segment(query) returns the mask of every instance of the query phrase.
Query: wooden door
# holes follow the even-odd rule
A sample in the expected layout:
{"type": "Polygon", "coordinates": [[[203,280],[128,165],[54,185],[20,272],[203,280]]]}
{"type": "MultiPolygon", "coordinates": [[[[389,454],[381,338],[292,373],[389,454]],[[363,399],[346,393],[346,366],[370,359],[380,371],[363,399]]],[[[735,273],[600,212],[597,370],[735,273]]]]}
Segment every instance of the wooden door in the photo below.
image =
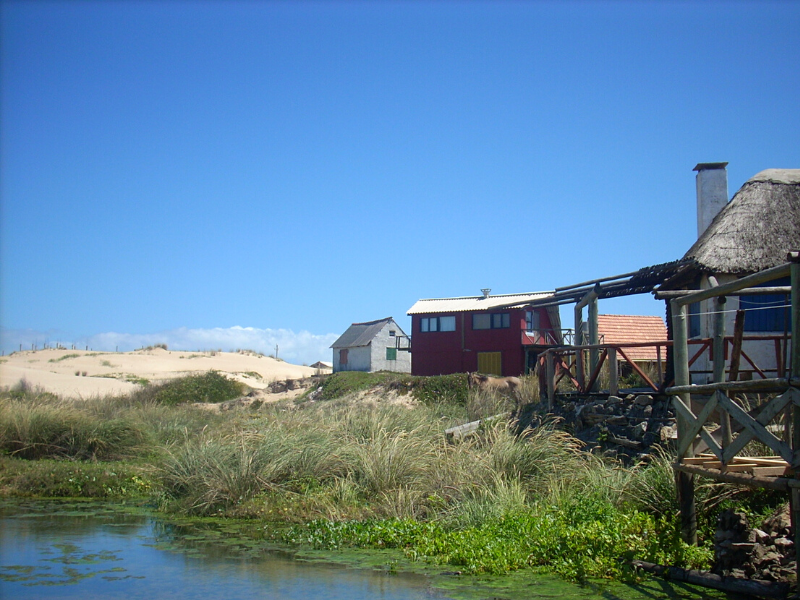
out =
{"type": "Polygon", "coordinates": [[[478,364],[478,372],[484,374],[491,375],[502,376],[502,352],[477,352],[478,364]]]}

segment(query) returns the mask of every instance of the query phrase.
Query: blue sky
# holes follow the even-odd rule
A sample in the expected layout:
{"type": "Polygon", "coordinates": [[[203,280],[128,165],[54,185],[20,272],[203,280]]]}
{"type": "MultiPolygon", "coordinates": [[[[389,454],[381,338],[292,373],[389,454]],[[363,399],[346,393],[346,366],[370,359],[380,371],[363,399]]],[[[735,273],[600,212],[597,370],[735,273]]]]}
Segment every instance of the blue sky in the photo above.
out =
{"type": "MultiPolygon", "coordinates": [[[[419,298],[477,295],[486,286],[499,293],[545,290],[680,258],[696,237],[694,164],[728,160],[729,195],[763,168],[800,168],[800,76],[800,2],[14,2],[0,3],[2,22],[0,100],[0,339],[4,351],[47,340],[123,349],[163,340],[186,349],[251,347],[267,352],[278,342],[296,363],[331,358],[327,347],[350,323],[392,316],[407,328],[406,310],[419,298]]],[[[643,296],[600,303],[600,312],[662,315],[663,303],[643,296]]]]}

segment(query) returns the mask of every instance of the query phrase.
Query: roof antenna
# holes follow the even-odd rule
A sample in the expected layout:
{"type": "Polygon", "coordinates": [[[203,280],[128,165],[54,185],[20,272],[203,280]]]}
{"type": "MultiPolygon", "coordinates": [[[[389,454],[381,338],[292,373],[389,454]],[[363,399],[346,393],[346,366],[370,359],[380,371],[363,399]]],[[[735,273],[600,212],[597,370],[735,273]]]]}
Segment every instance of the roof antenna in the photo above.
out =
{"type": "Polygon", "coordinates": [[[484,288],[480,290],[483,294],[483,298],[486,299],[489,297],[491,290],[491,288],[484,288]]]}

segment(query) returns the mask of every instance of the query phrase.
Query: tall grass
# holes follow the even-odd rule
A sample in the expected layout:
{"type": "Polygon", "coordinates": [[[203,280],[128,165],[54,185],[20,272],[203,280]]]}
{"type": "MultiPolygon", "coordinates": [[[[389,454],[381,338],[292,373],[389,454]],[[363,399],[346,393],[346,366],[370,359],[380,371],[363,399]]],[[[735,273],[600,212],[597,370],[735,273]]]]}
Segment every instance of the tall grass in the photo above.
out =
{"type": "Polygon", "coordinates": [[[41,399],[34,396],[20,398],[0,397],[0,450],[18,458],[33,459],[60,457],[64,458],[105,460],[135,455],[143,446],[148,438],[146,431],[130,418],[104,419],[86,412],[68,402],[45,396],[41,399]]]}

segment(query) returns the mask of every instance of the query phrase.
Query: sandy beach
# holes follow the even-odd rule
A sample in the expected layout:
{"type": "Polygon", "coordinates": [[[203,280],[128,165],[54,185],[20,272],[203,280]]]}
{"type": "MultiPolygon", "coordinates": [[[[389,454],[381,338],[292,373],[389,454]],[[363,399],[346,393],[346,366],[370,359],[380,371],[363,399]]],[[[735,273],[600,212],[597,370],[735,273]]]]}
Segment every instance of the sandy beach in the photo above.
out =
{"type": "Polygon", "coordinates": [[[156,348],[120,353],[54,349],[16,352],[0,358],[0,387],[11,387],[23,380],[30,384],[65,397],[85,398],[98,395],[128,393],[146,381],[155,383],[184,375],[214,370],[224,373],[254,389],[263,389],[275,381],[308,377],[318,372],[313,368],[291,364],[252,352],[202,352],[172,351],[156,348]]]}

